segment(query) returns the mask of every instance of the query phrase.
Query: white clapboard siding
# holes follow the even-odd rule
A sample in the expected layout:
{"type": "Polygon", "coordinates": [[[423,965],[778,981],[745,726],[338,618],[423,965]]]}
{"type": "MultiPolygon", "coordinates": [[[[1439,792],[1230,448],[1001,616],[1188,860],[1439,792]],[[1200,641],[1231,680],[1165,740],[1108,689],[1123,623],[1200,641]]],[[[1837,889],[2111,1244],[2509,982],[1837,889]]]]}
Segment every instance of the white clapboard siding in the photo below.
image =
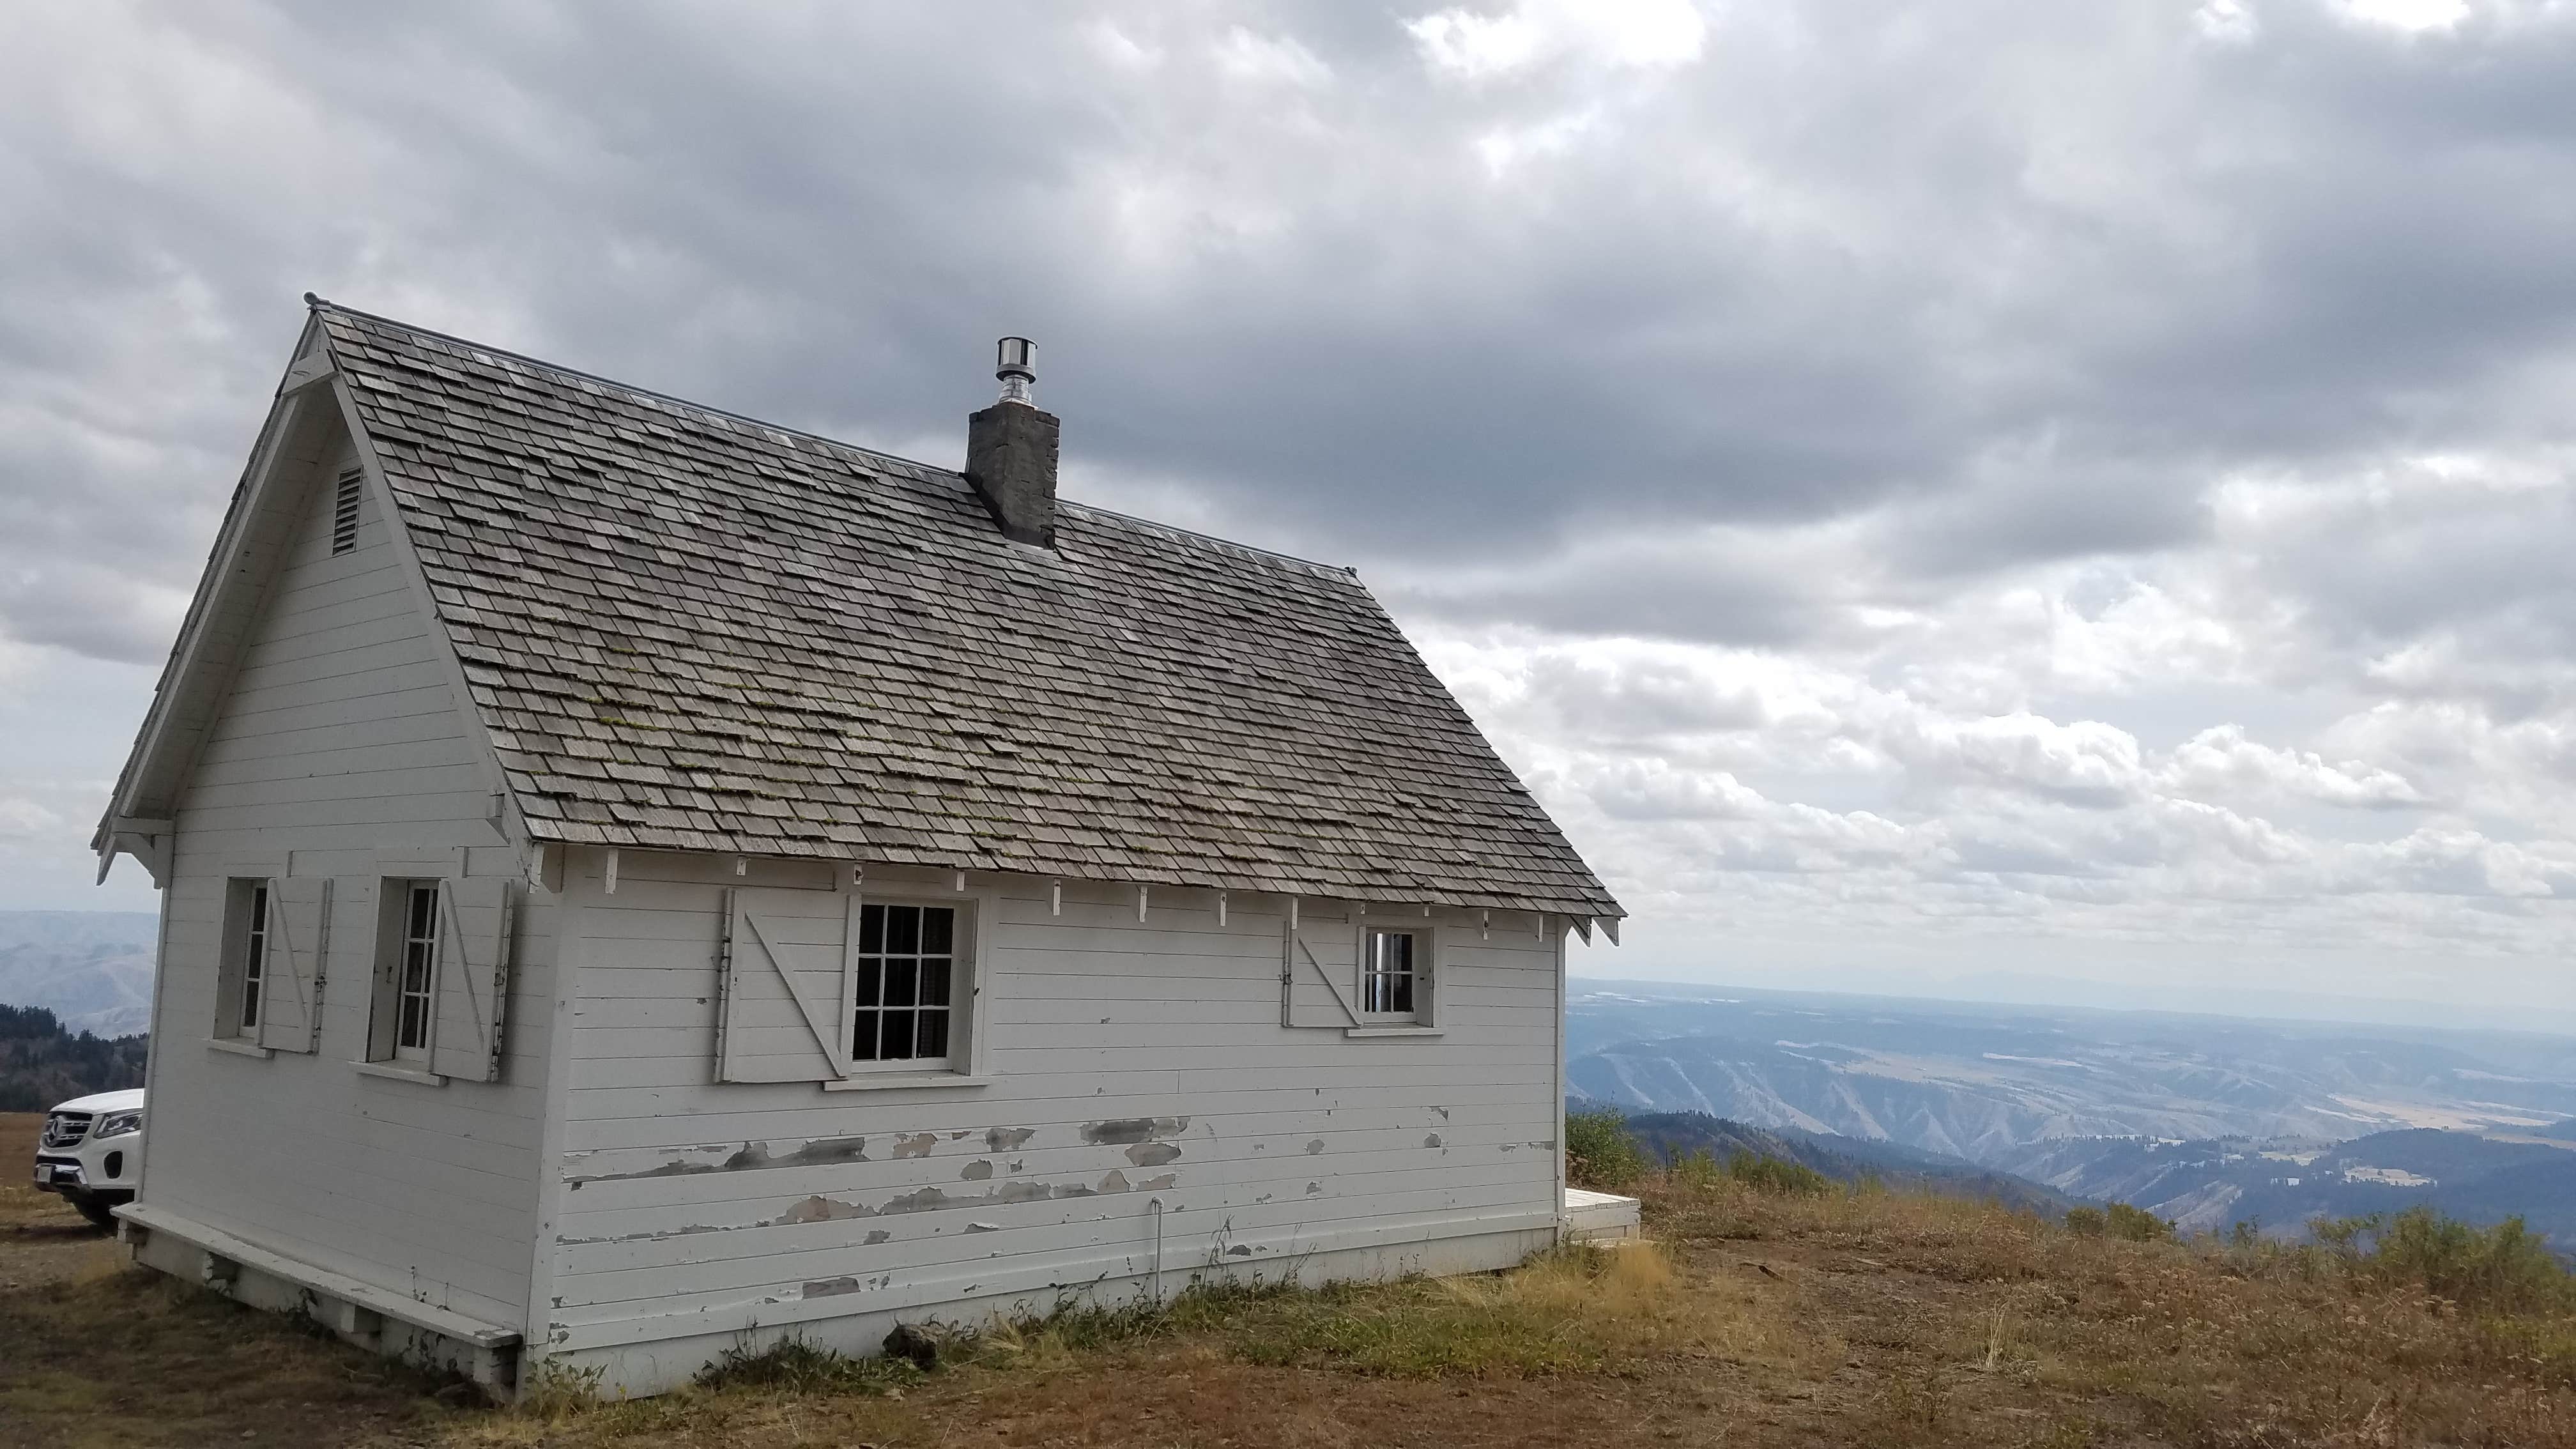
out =
{"type": "MultiPolygon", "coordinates": [[[[298,533],[247,635],[240,667],[181,796],[157,1004],[146,1200],[292,1257],[427,1302],[514,1327],[526,1318],[557,913],[551,896],[528,892],[513,927],[515,968],[506,1001],[484,998],[505,1020],[498,1082],[482,1082],[493,1054],[487,1041],[469,1078],[439,1086],[362,1074],[373,1004],[383,856],[448,858],[486,877],[518,876],[517,854],[493,827],[493,782],[458,705],[429,616],[368,497],[355,549],[334,556],[329,547],[330,463],[306,480],[298,533]],[[210,1048],[228,876],[275,876],[289,950],[320,952],[307,1023],[278,1016],[266,1060],[210,1048]]],[[[288,980],[276,972],[268,999],[283,1004],[288,980]]],[[[479,892],[499,879],[463,882],[479,892]]]]}
{"type": "MultiPolygon", "coordinates": [[[[742,959],[744,902],[796,907],[770,944],[800,958],[816,1007],[836,1012],[846,902],[873,892],[931,901],[955,895],[951,877],[874,869],[854,892],[823,873],[630,852],[612,897],[592,865],[582,872],[583,969],[573,1004],[551,1240],[550,1321],[574,1348],[855,1312],[1147,1272],[1157,1219],[1173,1271],[1210,1261],[1268,1261],[1411,1241],[1543,1229],[1555,1215],[1556,942],[1530,931],[1482,933],[1464,911],[1394,920],[1436,931],[1437,1034],[1375,1039],[1281,1022],[1286,903],[1236,894],[1219,924],[1212,891],[1157,890],[1140,924],[1132,890],[1068,883],[1059,913],[1043,880],[977,881],[978,996],[984,1034],[973,1087],[823,1092],[820,1049],[798,1060],[796,1081],[718,1081],[745,1030],[767,1031],[803,1052],[816,1040],[771,961],[742,959]],[[747,966],[768,972],[756,1002],[739,997],[747,966]],[[718,960],[731,933],[733,975],[719,992],[718,960]]],[[[1321,961],[1352,971],[1361,921],[1340,903],[1304,902],[1299,932],[1321,961]]]]}

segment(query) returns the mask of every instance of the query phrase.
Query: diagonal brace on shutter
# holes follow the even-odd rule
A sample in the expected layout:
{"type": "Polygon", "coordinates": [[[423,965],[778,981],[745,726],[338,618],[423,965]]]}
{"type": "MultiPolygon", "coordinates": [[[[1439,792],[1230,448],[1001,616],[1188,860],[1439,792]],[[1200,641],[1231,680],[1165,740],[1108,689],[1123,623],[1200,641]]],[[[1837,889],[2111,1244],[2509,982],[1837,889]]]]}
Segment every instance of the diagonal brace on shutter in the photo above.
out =
{"type": "Polygon", "coordinates": [[[817,1043],[835,1070],[846,1076],[852,1070],[848,1055],[838,1043],[838,1032],[825,1024],[825,1018],[818,1015],[812,1002],[785,965],[777,950],[761,927],[759,916],[744,910],[742,917],[794,1002],[817,1043]]]}
{"type": "MultiPolygon", "coordinates": [[[[1361,1026],[1365,1024],[1353,1005],[1301,937],[1293,929],[1287,933],[1283,949],[1281,1026],[1296,1029],[1301,1025],[1294,1020],[1294,963],[1296,955],[1302,953],[1307,963],[1345,1017],[1349,1026],[1361,1026]]],[[[1328,1024],[1322,1029],[1340,1029],[1328,1024]]]]}

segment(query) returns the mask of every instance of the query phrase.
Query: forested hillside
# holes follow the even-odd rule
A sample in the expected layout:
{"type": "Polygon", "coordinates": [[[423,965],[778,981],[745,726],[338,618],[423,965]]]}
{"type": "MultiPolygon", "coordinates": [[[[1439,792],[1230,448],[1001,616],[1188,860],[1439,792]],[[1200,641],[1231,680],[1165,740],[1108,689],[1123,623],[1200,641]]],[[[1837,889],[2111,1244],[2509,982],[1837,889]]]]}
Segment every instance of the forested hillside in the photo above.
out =
{"type": "Polygon", "coordinates": [[[148,1037],[141,1035],[112,1038],[66,1031],[52,1011],[41,1008],[0,1005],[0,1112],[41,1111],[74,1096],[143,1085],[148,1037]]]}

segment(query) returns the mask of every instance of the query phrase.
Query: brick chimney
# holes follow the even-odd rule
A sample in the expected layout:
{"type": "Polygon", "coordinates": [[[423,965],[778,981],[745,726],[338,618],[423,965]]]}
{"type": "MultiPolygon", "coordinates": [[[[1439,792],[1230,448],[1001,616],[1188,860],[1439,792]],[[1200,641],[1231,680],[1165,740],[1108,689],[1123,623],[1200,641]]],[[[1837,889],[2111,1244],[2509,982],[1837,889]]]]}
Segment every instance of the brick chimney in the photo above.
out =
{"type": "Polygon", "coordinates": [[[1053,544],[1060,419],[1037,408],[1032,401],[1034,345],[1026,338],[1004,337],[998,344],[997,378],[1004,384],[1000,401],[971,415],[965,474],[1008,539],[1049,546],[1053,544]]]}

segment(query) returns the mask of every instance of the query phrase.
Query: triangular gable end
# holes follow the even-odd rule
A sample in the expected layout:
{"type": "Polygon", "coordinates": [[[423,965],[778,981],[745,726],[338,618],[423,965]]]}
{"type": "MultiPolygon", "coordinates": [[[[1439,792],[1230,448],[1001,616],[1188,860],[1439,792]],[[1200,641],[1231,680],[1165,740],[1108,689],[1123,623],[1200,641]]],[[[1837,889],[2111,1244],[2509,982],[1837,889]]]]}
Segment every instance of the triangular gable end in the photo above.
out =
{"type": "Polygon", "coordinates": [[[322,465],[353,442],[374,516],[382,519],[416,607],[436,640],[452,700],[493,792],[505,801],[500,767],[479,712],[473,709],[453,643],[446,637],[404,525],[317,317],[309,317],[230,505],[145,720],[93,840],[103,882],[117,853],[133,854],[160,886],[168,881],[176,813],[212,731],[221,718],[250,645],[317,489],[329,486],[322,465]]]}

